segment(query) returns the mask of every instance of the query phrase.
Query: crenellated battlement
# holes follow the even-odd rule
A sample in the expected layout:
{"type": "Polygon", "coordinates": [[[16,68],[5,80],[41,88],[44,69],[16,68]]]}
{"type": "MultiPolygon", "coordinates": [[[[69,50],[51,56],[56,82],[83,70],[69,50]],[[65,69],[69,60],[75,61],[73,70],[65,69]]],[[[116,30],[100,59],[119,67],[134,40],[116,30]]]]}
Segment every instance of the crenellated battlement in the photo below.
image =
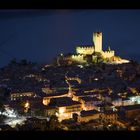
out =
{"type": "Polygon", "coordinates": [[[85,55],[81,54],[73,54],[72,57],[83,57],[85,55]]]}
{"type": "Polygon", "coordinates": [[[112,58],[110,57],[115,56],[115,51],[111,50],[109,46],[108,49],[105,51],[102,50],[102,32],[94,32],[93,35],[93,41],[94,45],[90,45],[78,46],[76,48],[76,55],[72,55],[71,58],[74,62],[75,61],[82,63],[86,63],[87,59],[86,61],[85,56],[90,55],[91,55],[93,60],[97,57],[96,54],[97,53],[101,53],[103,58],[112,58]]]}
{"type": "Polygon", "coordinates": [[[102,52],[102,56],[105,58],[109,58],[113,56],[115,56],[115,51],[111,50],[109,51],[104,51],[102,52]]]}
{"type": "Polygon", "coordinates": [[[76,54],[78,55],[73,55],[71,56],[73,61],[84,63],[86,62],[84,59],[84,55],[82,54],[76,54]]]}
{"type": "Polygon", "coordinates": [[[92,46],[80,46],[76,47],[76,53],[79,54],[90,55],[94,53],[94,47],[92,46]]]}
{"type": "Polygon", "coordinates": [[[110,51],[104,51],[104,53],[114,53],[114,51],[112,50],[110,51]]]}

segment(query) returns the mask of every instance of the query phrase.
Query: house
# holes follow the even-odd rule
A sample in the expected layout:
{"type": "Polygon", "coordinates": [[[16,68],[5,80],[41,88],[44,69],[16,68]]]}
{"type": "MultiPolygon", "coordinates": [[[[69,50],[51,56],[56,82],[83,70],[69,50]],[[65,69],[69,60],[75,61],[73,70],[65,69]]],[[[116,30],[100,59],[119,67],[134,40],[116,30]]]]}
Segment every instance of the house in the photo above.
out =
{"type": "Polygon", "coordinates": [[[44,97],[43,98],[43,103],[44,105],[48,105],[49,104],[51,99],[54,98],[66,97],[68,94],[67,92],[57,92],[48,94],[44,97]]]}
{"type": "Polygon", "coordinates": [[[104,101],[107,102],[109,102],[110,104],[111,100],[111,97],[109,97],[109,93],[105,92],[106,93],[102,93],[100,98],[104,101]]]}
{"type": "Polygon", "coordinates": [[[134,105],[133,104],[133,103],[130,99],[126,97],[127,98],[122,98],[122,106],[134,105]]]}
{"type": "Polygon", "coordinates": [[[79,101],[81,102],[83,110],[91,110],[95,108],[95,106],[102,103],[102,101],[95,97],[86,96],[84,97],[80,97],[79,101]]]}
{"type": "Polygon", "coordinates": [[[17,101],[19,100],[13,101],[12,100],[9,104],[9,108],[10,107],[12,108],[20,114],[25,114],[23,113],[29,114],[33,116],[44,116],[44,111],[46,110],[46,106],[44,104],[43,106],[42,100],[43,102],[43,98],[39,97],[41,98],[37,97],[39,98],[35,97],[37,98],[25,97],[21,100],[23,101],[17,101]]]}
{"type": "Polygon", "coordinates": [[[10,94],[10,99],[13,100],[19,100],[23,98],[24,97],[31,97],[35,96],[35,93],[31,91],[23,90],[15,90],[17,91],[12,91],[10,94]]]}
{"type": "Polygon", "coordinates": [[[134,95],[129,97],[128,98],[135,104],[140,104],[140,95],[134,95]]]}
{"type": "Polygon", "coordinates": [[[103,112],[102,112],[100,116],[101,121],[105,122],[106,123],[110,123],[114,124],[117,120],[118,116],[117,113],[111,110],[107,110],[103,112]]]}
{"type": "Polygon", "coordinates": [[[78,122],[89,122],[90,120],[94,120],[99,119],[100,114],[101,113],[96,110],[83,111],[85,110],[81,111],[80,115],[78,117],[78,122]]]}
{"type": "Polygon", "coordinates": [[[140,105],[138,104],[134,105],[122,106],[118,109],[125,114],[123,115],[127,118],[133,119],[137,117],[140,113],[140,105]]]}
{"type": "Polygon", "coordinates": [[[46,106],[42,104],[44,103],[40,102],[35,102],[37,103],[33,102],[35,103],[31,103],[30,112],[31,110],[30,114],[31,112],[31,116],[40,116],[44,117],[45,116],[46,106]]]}
{"type": "Polygon", "coordinates": [[[44,114],[44,116],[49,117],[55,115],[56,115],[57,111],[57,108],[53,106],[46,106],[44,114]]]}
{"type": "Polygon", "coordinates": [[[127,128],[129,125],[129,121],[126,119],[122,118],[118,118],[115,123],[117,125],[122,128],[127,128]]]}
{"type": "Polygon", "coordinates": [[[49,106],[58,108],[57,109],[57,111],[56,115],[58,116],[58,120],[61,121],[67,119],[72,118],[73,114],[75,113],[79,114],[82,109],[81,107],[81,103],[77,101],[73,101],[71,98],[67,97],[60,97],[58,98],[53,98],[51,99],[49,104],[47,105],[49,106]]]}
{"type": "Polygon", "coordinates": [[[116,96],[112,96],[112,102],[111,103],[115,106],[122,106],[122,98],[117,95],[116,96]]]}
{"type": "Polygon", "coordinates": [[[103,103],[95,105],[95,110],[101,111],[102,112],[106,110],[110,110],[114,111],[115,110],[115,106],[113,104],[109,103],[101,102],[103,103]]]}
{"type": "Polygon", "coordinates": [[[41,91],[45,93],[48,94],[55,92],[55,90],[54,90],[49,87],[42,87],[41,89],[43,90],[41,91]]]}

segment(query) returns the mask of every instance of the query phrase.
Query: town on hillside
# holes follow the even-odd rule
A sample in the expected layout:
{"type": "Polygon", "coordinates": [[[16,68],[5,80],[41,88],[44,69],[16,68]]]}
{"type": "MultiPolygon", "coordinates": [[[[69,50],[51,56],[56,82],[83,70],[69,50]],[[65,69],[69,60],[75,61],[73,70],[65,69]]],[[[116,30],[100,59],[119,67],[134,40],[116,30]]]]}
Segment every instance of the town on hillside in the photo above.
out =
{"type": "Polygon", "coordinates": [[[115,51],[108,47],[107,51],[102,50],[102,32],[95,32],[93,35],[93,45],[88,45],[76,46],[76,54],[61,54],[56,57],[51,64],[39,64],[31,62],[25,59],[19,61],[15,59],[11,60],[7,66],[0,68],[0,130],[5,131],[16,130],[14,131],[27,130],[39,130],[43,131],[54,130],[76,131],[87,130],[118,130],[116,131],[127,130],[131,131],[140,130],[140,64],[132,60],[123,59],[115,55],[115,51]]]}

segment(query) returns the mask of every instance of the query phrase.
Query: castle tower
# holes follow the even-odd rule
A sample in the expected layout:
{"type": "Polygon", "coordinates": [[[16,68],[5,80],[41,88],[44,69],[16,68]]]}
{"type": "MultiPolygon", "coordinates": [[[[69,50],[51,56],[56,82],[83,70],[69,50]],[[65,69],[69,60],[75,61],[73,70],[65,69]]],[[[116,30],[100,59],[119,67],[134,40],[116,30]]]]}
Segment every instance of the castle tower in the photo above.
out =
{"type": "Polygon", "coordinates": [[[95,48],[95,52],[102,52],[102,32],[94,32],[93,35],[93,40],[95,48]]]}

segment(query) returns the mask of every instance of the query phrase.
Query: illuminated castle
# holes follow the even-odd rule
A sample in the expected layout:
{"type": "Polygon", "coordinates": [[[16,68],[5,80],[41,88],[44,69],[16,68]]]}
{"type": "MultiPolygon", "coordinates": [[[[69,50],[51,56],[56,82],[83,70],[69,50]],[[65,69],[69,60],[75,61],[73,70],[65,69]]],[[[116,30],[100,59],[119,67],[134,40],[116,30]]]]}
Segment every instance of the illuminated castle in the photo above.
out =
{"type": "Polygon", "coordinates": [[[93,44],[95,45],[87,46],[77,46],[76,48],[76,52],[77,54],[76,55],[72,55],[71,57],[73,61],[84,63],[88,62],[87,61],[85,58],[86,56],[90,56],[92,60],[97,56],[94,54],[99,53],[100,53],[103,59],[104,58],[110,58],[114,56],[115,54],[115,52],[109,48],[108,49],[107,51],[103,51],[102,48],[102,32],[94,32],[93,35],[93,44]]]}

